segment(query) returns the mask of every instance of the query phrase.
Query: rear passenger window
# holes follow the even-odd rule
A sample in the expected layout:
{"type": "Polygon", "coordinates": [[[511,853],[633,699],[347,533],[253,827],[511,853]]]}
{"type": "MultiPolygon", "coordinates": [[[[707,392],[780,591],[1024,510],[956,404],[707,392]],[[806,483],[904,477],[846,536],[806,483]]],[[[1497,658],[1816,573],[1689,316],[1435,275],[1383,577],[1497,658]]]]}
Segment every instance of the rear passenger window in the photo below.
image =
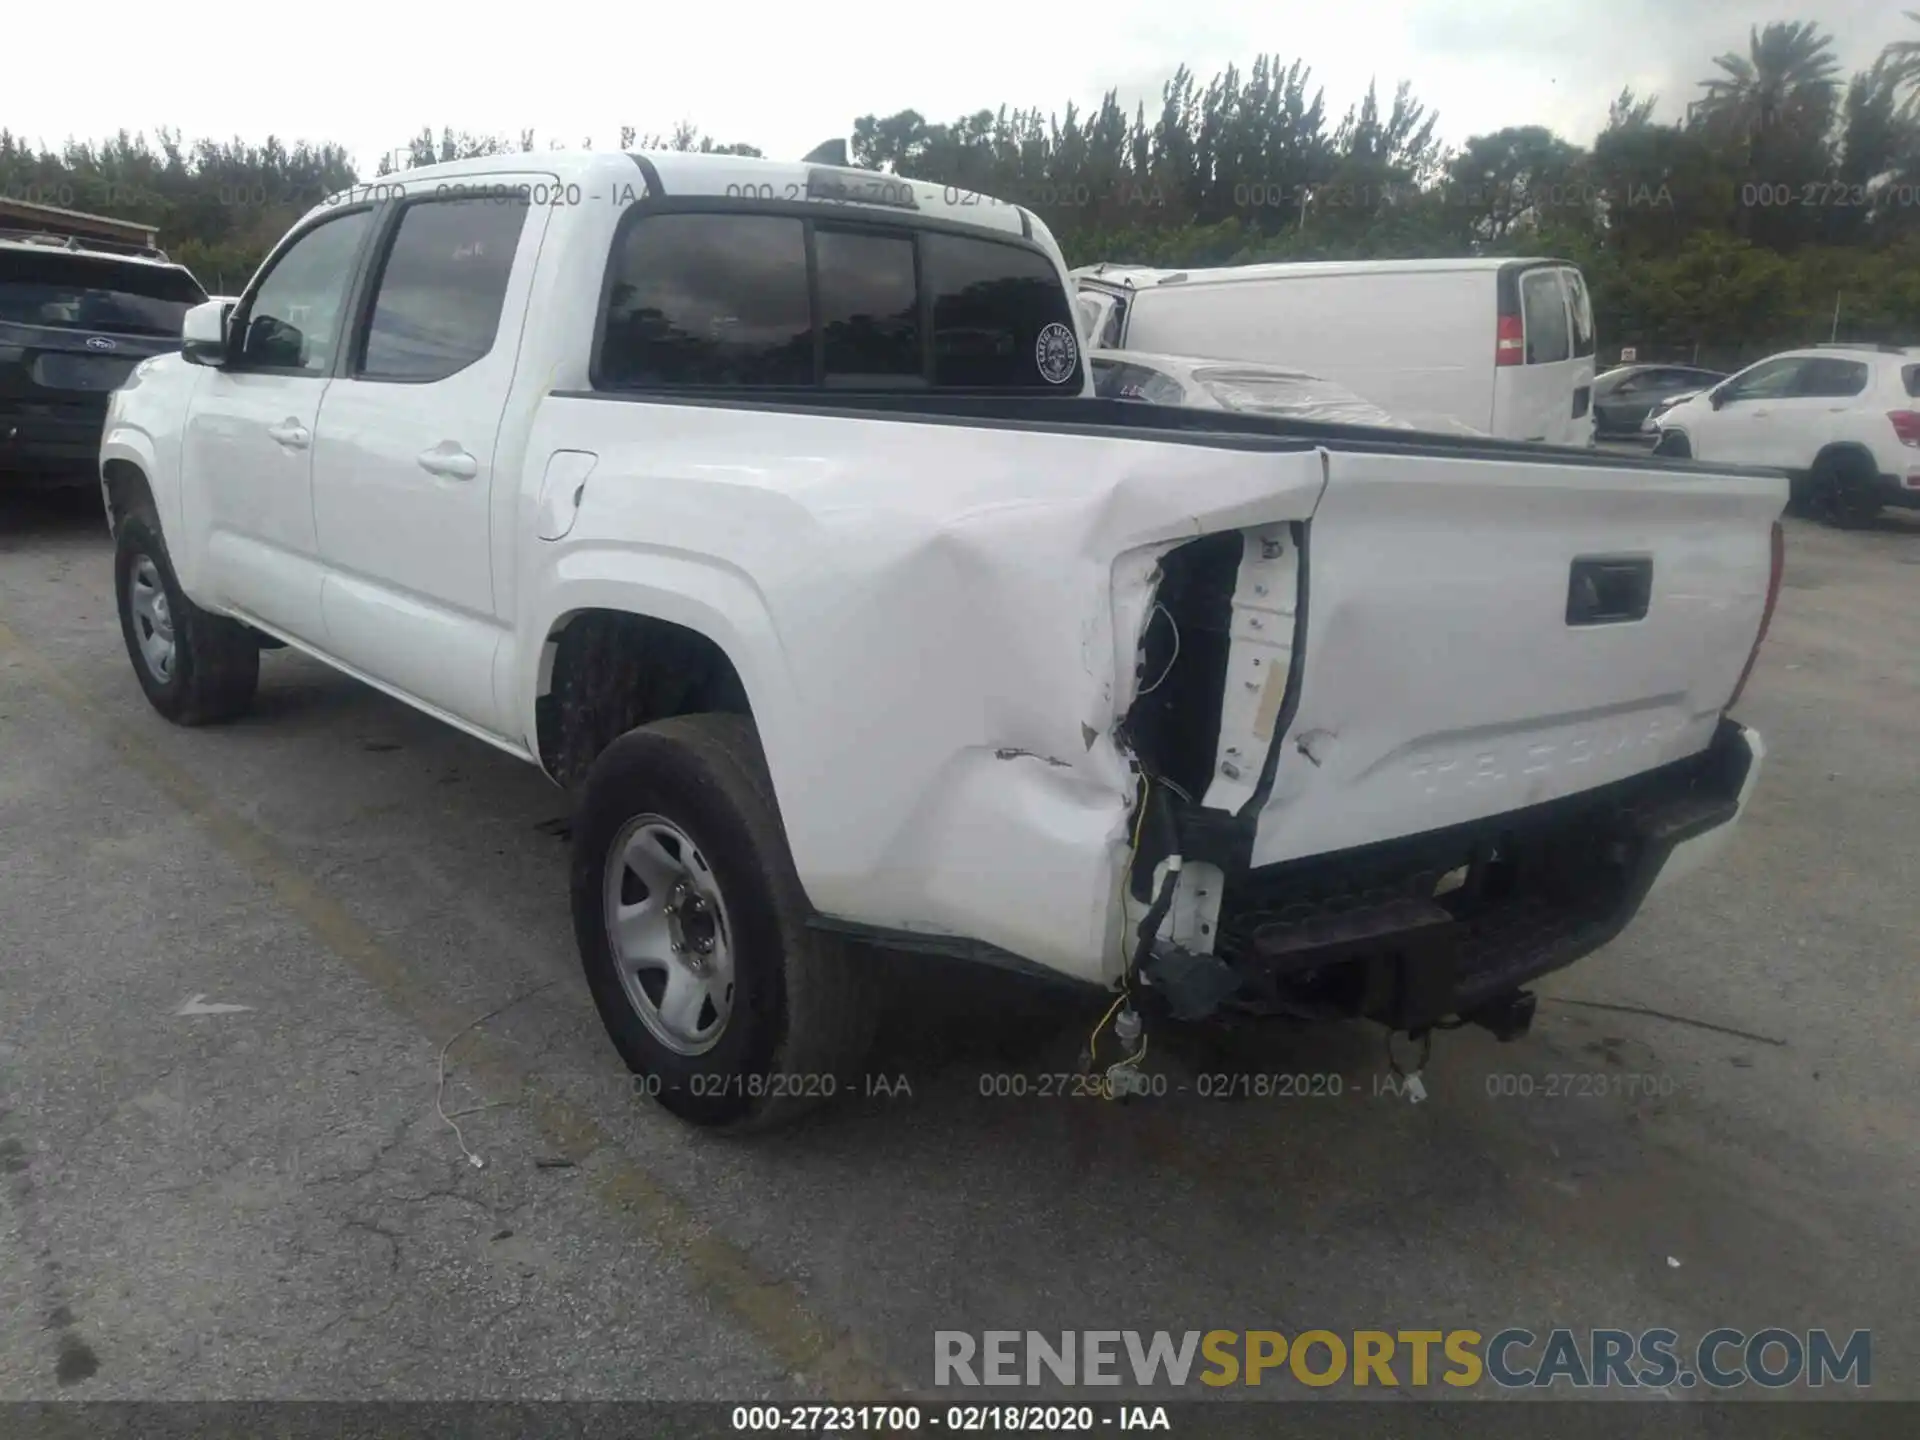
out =
{"type": "Polygon", "coordinates": [[[1525,361],[1529,364],[1555,363],[1569,359],[1572,352],[1567,311],[1558,272],[1550,269],[1536,269],[1521,274],[1521,288],[1525,341],[1525,361]]]}
{"type": "Polygon", "coordinates": [[[913,240],[910,236],[821,229],[814,234],[825,374],[827,384],[925,384],[925,378],[913,240]]]}
{"type": "Polygon", "coordinates": [[[1837,398],[1858,395],[1865,390],[1868,379],[1868,366],[1862,362],[1833,358],[1812,358],[1805,361],[1800,370],[1792,394],[1802,397],[1837,398]]]}
{"type": "Polygon", "coordinates": [[[651,216],[627,228],[616,255],[599,368],[601,383],[614,386],[802,386],[814,383],[813,330],[808,291],[804,226],[799,219],[762,215],[685,213],[651,216]]]}
{"type": "Polygon", "coordinates": [[[380,277],[358,374],[365,378],[428,382],[451,376],[487,354],[493,347],[519,240],[529,208],[528,202],[487,198],[416,203],[404,209],[380,277]]]}
{"type": "Polygon", "coordinates": [[[929,232],[922,237],[926,284],[932,293],[935,384],[946,388],[1078,388],[1082,378],[1075,322],[1057,272],[1044,256],[1012,245],[929,232]]]}
{"type": "Polygon", "coordinates": [[[1920,398],[1920,365],[1908,365],[1903,368],[1902,375],[1905,391],[1911,397],[1920,398]]]}

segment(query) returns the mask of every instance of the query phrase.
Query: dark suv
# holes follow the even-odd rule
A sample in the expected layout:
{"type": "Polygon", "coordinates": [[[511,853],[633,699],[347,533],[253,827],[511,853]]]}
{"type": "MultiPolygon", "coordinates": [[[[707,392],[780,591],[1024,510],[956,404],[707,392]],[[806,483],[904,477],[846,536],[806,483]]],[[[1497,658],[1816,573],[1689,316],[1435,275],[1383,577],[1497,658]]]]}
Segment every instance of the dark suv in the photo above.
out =
{"type": "Polygon", "coordinates": [[[141,359],[179,348],[183,314],[208,297],[190,272],[155,251],[124,255],[64,237],[0,235],[0,485],[95,482],[106,400],[141,359]]]}

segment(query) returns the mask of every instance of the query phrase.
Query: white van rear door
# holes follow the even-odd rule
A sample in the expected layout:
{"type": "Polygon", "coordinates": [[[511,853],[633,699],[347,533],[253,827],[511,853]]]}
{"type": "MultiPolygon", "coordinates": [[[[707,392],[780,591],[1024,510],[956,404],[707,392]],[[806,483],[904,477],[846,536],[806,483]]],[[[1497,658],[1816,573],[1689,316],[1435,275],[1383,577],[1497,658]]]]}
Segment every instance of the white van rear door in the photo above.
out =
{"type": "Polygon", "coordinates": [[[1505,438],[1583,446],[1591,441],[1591,387],[1594,376],[1591,312],[1577,273],[1560,266],[1530,266],[1517,274],[1517,295],[1524,335],[1521,363],[1496,366],[1495,433],[1505,438]]]}

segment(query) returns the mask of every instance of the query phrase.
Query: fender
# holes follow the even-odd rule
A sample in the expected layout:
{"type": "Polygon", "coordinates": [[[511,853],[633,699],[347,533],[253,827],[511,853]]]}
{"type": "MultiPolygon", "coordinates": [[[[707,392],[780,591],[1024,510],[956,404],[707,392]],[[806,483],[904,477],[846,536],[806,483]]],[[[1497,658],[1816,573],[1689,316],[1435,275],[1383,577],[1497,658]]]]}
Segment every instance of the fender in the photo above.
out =
{"type": "Polygon", "coordinates": [[[188,523],[180,463],[183,432],[193,394],[201,378],[201,367],[191,366],[174,353],[143,361],[112,396],[103,430],[99,462],[103,495],[106,499],[105,468],[110,461],[131,463],[144,477],[158,513],[176,578],[191,597],[199,590],[201,544],[188,523]]]}
{"type": "Polygon", "coordinates": [[[155,484],[160,468],[152,436],[132,424],[114,421],[111,415],[103,434],[98,465],[103,501],[108,504],[110,524],[119,517],[113,516],[106,476],[107,465],[116,461],[131,465],[140,472],[159,509],[162,526],[171,531],[178,530],[178,485],[155,484]]]}
{"type": "Polygon", "coordinates": [[[678,624],[708,638],[727,656],[741,680],[765,742],[777,798],[789,797],[805,764],[798,752],[798,708],[792,669],[762,594],[741,572],[717,560],[618,543],[585,542],[569,546],[529,576],[518,634],[524,638],[502,678],[511,693],[496,697],[502,716],[519,715],[529,751],[538,754],[536,702],[548,679],[548,639],[574,614],[594,608],[629,613],[678,624]]]}

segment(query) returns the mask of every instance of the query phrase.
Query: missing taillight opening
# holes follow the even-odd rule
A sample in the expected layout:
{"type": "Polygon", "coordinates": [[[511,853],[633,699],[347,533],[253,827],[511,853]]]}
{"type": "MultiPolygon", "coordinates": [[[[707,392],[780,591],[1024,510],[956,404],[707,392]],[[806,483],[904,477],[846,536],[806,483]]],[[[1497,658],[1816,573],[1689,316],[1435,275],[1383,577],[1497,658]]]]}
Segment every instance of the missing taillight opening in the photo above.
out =
{"type": "Polygon", "coordinates": [[[1150,771],[1198,797],[1210,781],[1218,739],[1232,625],[1233,599],[1243,543],[1240,532],[1228,531],[1184,543],[1162,557],[1155,615],[1144,628],[1138,662],[1139,689],[1126,721],[1127,735],[1150,771]]]}

